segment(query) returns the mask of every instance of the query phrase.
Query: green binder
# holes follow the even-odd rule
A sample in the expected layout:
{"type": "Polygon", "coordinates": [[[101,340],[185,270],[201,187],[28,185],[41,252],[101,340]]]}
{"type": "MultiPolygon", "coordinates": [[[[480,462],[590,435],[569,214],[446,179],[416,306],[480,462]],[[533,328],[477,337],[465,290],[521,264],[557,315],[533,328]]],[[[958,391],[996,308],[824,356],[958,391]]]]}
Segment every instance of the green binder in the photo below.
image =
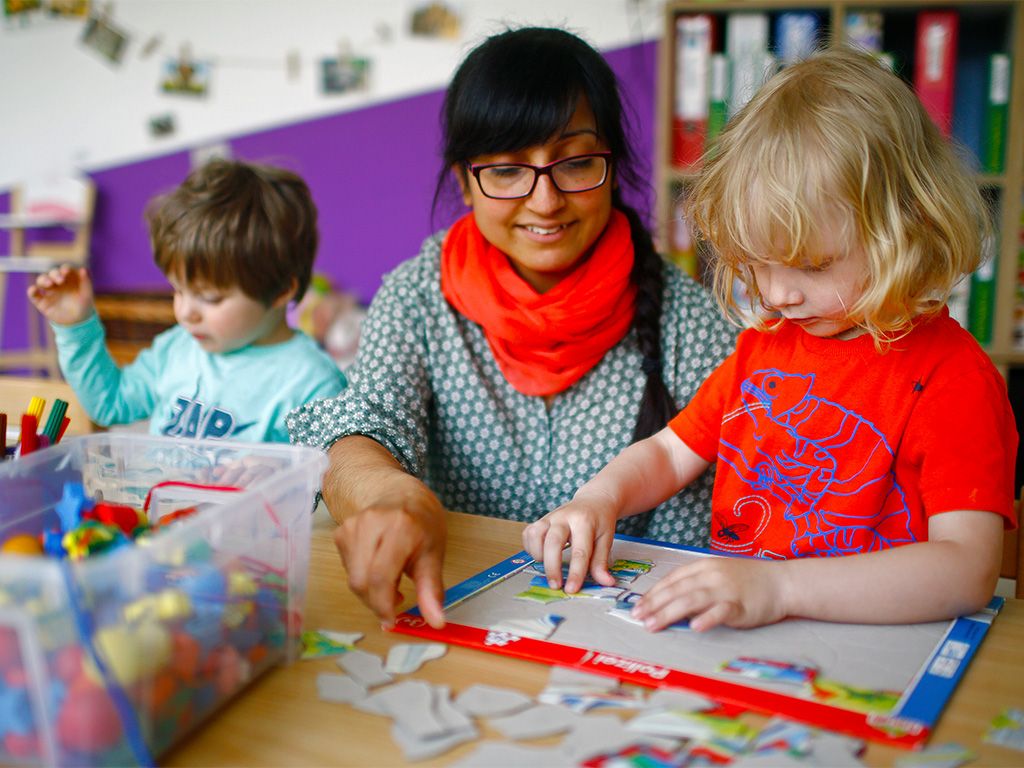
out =
{"type": "Polygon", "coordinates": [[[995,53],[990,56],[988,82],[981,163],[983,173],[1002,173],[1004,169],[1008,105],[1010,85],[1010,57],[1004,53],[995,53]]]}

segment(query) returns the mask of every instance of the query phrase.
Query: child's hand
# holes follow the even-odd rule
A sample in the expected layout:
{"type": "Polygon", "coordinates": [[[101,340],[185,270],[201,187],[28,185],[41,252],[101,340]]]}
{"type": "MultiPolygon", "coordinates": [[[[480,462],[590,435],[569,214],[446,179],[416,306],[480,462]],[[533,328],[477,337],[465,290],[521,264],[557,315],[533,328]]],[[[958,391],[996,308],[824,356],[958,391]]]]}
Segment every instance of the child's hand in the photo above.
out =
{"type": "Polygon", "coordinates": [[[38,276],[35,282],[27,291],[28,298],[41,314],[49,321],[59,325],[71,325],[84,321],[94,312],[92,283],[85,268],[76,269],[66,265],[38,276]]]}
{"type": "Polygon", "coordinates": [[[285,464],[271,459],[251,457],[243,457],[243,458],[226,462],[213,467],[209,473],[211,481],[219,485],[232,487],[247,488],[259,480],[269,476],[275,471],[282,468],[285,464]]]}
{"type": "Polygon", "coordinates": [[[615,580],[608,570],[607,562],[615,531],[618,513],[611,501],[597,494],[576,498],[526,527],[523,532],[523,546],[535,560],[543,562],[549,585],[554,589],[561,587],[562,575],[562,553],[566,543],[571,543],[571,558],[564,590],[572,594],[580,589],[589,570],[595,580],[602,585],[611,586],[615,584],[615,580]]]}
{"type": "Polygon", "coordinates": [[[732,627],[755,627],[780,621],[787,615],[783,593],[784,563],[755,559],[722,557],[705,559],[678,568],[657,583],[638,601],[633,611],[633,617],[644,622],[645,628],[655,631],[681,619],[689,617],[691,630],[704,631],[722,624],[732,627]]]}

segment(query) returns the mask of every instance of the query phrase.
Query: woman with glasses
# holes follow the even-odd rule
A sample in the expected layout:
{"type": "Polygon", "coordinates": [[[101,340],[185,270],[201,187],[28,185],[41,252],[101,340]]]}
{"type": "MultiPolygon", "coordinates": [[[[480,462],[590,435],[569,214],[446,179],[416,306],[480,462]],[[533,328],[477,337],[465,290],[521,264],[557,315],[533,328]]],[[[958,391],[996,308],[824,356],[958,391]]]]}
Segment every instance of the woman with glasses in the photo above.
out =
{"type": "MultiPolygon", "coordinates": [[[[638,213],[623,200],[622,189],[644,190],[627,137],[616,77],[600,54],[579,38],[559,29],[525,28],[494,35],[469,54],[453,78],[444,104],[444,158],[434,198],[435,209],[445,190],[456,191],[471,210],[386,277],[369,310],[349,388],[338,398],[313,402],[289,415],[292,440],[329,449],[330,465],[323,482],[323,499],[339,525],[334,537],[354,591],[389,626],[402,598],[396,587],[403,572],[413,578],[422,615],[432,626],[444,625],[441,603],[446,509],[530,522],[572,498],[576,489],[625,446],[662,428],[731,349],[735,335],[701,287],[659,257],[638,213]]],[[[629,519],[624,532],[687,544],[706,545],[711,484],[707,478],[644,516],[629,519]]]]}

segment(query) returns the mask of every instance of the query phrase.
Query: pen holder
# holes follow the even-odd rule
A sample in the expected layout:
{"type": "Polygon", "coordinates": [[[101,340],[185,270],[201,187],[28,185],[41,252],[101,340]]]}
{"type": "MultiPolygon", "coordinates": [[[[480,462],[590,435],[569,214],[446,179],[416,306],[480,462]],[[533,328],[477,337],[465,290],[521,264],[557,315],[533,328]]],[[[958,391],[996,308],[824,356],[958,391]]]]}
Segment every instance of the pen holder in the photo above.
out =
{"type": "Polygon", "coordinates": [[[271,667],[297,657],[306,587],[312,504],[326,460],[320,451],[292,446],[199,441],[121,434],[102,434],[67,439],[57,445],[0,465],[0,718],[0,764],[117,765],[150,763],[220,708],[245,685],[271,667]],[[90,502],[101,501],[106,508],[147,510],[156,528],[133,540],[81,559],[37,553],[66,521],[69,489],[80,486],[90,502]]]}

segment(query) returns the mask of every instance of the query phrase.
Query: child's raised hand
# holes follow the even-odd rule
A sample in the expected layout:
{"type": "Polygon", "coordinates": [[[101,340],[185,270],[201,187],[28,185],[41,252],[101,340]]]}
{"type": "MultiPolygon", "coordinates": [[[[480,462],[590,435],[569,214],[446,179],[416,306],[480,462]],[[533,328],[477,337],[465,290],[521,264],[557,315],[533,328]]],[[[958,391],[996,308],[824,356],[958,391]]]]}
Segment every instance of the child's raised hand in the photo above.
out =
{"type": "Polygon", "coordinates": [[[647,629],[655,631],[684,618],[689,618],[691,630],[704,631],[723,624],[732,627],[754,627],[777,622],[787,615],[783,586],[786,564],[758,559],[716,557],[681,566],[655,584],[637,603],[632,612],[635,619],[642,621],[647,629]]]}
{"type": "Polygon", "coordinates": [[[535,560],[543,562],[549,586],[554,589],[560,588],[562,580],[562,553],[567,543],[571,544],[571,559],[564,587],[565,592],[573,593],[581,588],[588,571],[598,583],[607,586],[615,585],[615,580],[608,570],[608,557],[614,537],[617,511],[611,501],[597,495],[579,496],[526,527],[523,532],[523,546],[535,560]]]}
{"type": "Polygon", "coordinates": [[[38,276],[34,284],[29,287],[27,293],[29,300],[46,319],[58,325],[72,325],[83,321],[91,315],[94,310],[92,283],[85,268],[75,268],[65,265],[38,276]]]}

